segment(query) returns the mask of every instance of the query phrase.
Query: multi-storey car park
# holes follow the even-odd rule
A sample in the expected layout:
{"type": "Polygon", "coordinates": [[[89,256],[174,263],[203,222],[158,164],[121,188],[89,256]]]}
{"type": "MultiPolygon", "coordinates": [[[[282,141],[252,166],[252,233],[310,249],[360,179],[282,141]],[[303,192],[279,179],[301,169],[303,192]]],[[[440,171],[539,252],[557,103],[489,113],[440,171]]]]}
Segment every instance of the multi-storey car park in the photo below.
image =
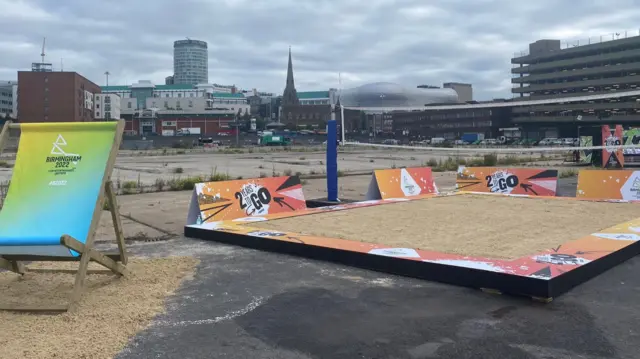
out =
{"type": "Polygon", "coordinates": [[[539,140],[546,137],[577,137],[581,134],[586,135],[602,124],[633,126],[640,126],[640,116],[633,119],[631,115],[626,122],[623,116],[575,118],[572,122],[554,122],[541,116],[539,121],[521,122],[521,117],[514,117],[514,112],[524,107],[569,108],[575,106],[620,103],[637,103],[640,99],[640,89],[638,90],[543,99],[523,101],[518,99],[469,104],[438,105],[415,107],[344,107],[345,109],[363,111],[374,111],[380,113],[391,113],[393,117],[393,126],[395,134],[408,132],[410,136],[433,137],[443,137],[447,139],[457,139],[467,133],[479,133],[490,139],[500,135],[503,129],[507,129],[525,139],[539,140]]]}
{"type": "Polygon", "coordinates": [[[513,107],[513,122],[528,128],[538,127],[542,124],[557,126],[558,136],[562,137],[574,135],[579,124],[616,123],[631,125],[640,125],[640,103],[637,96],[617,97],[582,102],[562,103],[562,98],[590,95],[612,94],[640,89],[640,36],[629,36],[615,39],[615,34],[608,37],[609,41],[601,41],[562,48],[560,40],[539,40],[529,45],[528,53],[517,54],[510,62],[515,66],[511,69],[513,86],[512,91],[516,101],[557,99],[559,103],[551,104],[513,107]]]}

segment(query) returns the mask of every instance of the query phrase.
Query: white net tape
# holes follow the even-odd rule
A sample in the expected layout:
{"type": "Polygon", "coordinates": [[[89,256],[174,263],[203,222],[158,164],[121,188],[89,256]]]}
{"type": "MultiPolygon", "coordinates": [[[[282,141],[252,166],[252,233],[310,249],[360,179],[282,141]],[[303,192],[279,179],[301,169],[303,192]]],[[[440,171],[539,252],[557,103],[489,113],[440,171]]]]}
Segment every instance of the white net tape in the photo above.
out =
{"type": "Polygon", "coordinates": [[[400,149],[422,151],[445,152],[470,152],[483,153],[512,154],[538,152],[568,152],[579,151],[604,150],[611,152],[620,149],[626,150],[631,149],[640,150],[640,144],[628,145],[615,145],[599,146],[577,147],[510,147],[506,146],[502,147],[481,147],[469,145],[470,146],[448,147],[424,146],[396,145],[371,143],[351,142],[347,141],[342,144],[345,146],[354,146],[387,149],[400,149]]]}

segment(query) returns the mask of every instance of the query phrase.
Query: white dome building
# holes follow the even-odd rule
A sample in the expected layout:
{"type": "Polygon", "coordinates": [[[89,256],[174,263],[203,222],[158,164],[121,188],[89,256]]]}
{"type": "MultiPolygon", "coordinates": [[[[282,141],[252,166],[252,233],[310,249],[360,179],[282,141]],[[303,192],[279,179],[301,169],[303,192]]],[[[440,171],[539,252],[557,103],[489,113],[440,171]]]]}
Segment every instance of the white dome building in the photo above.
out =
{"type": "Polygon", "coordinates": [[[452,104],[459,103],[458,99],[458,95],[455,90],[448,88],[407,88],[394,83],[384,82],[379,82],[375,83],[367,84],[355,88],[342,90],[340,97],[340,104],[347,108],[355,108],[360,107],[367,108],[378,107],[383,108],[396,107],[421,107],[430,104],[452,104]]]}

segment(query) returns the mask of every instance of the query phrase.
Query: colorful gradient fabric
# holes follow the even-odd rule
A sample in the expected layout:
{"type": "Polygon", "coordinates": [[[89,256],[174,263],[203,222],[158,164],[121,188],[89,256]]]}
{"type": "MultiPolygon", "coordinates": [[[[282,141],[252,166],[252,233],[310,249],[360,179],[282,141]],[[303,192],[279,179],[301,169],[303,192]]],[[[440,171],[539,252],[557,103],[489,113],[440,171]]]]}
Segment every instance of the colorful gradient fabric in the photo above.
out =
{"type": "Polygon", "coordinates": [[[64,233],[71,236],[84,244],[86,240],[116,131],[117,122],[97,122],[95,123],[37,123],[21,124],[21,136],[15,165],[8,194],[0,211],[0,246],[51,246],[60,245],[60,238],[64,233]]]}

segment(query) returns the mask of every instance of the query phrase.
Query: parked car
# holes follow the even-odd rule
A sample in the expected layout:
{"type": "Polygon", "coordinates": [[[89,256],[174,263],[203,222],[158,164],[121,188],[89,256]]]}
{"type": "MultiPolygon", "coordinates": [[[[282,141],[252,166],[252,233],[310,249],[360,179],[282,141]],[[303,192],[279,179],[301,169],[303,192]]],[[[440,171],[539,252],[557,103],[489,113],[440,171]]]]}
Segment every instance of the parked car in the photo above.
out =
{"type": "Polygon", "coordinates": [[[556,138],[545,138],[541,140],[540,140],[537,145],[540,146],[551,146],[555,143],[553,142],[557,142],[559,140],[556,138]]]}

